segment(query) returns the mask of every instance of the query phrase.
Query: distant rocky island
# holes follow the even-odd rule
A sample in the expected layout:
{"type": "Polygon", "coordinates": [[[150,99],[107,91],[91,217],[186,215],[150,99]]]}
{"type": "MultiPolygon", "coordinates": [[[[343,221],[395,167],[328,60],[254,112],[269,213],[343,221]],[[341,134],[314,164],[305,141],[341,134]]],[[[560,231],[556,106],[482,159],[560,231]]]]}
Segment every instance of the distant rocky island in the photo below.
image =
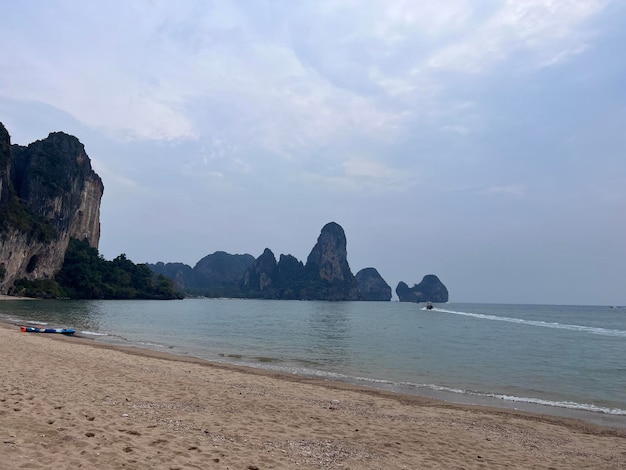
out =
{"type": "MultiPolygon", "coordinates": [[[[268,247],[257,259],[248,254],[230,254],[219,251],[202,258],[194,267],[181,263],[158,263],[149,265],[154,272],[173,280],[178,288],[190,295],[218,297],[344,301],[358,300],[365,301],[391,301],[392,289],[373,267],[364,268],[353,276],[347,258],[347,242],[343,228],[334,221],[324,226],[305,263],[290,255],[281,254],[278,259],[268,247]]],[[[448,302],[448,290],[436,276],[427,274],[420,284],[410,288],[403,282],[399,282],[396,292],[401,302],[448,302]]]]}
{"type": "Polygon", "coordinates": [[[447,289],[437,276],[431,274],[425,276],[421,282],[410,289],[405,282],[400,282],[396,289],[396,293],[401,302],[432,302],[443,303],[448,302],[449,293],[447,289]]]}
{"type": "MultiPolygon", "coordinates": [[[[11,144],[9,133],[0,122],[0,294],[55,298],[114,299],[171,299],[191,295],[218,297],[344,301],[391,301],[392,290],[375,268],[369,267],[352,274],[347,258],[347,242],[343,228],[335,222],[328,223],[323,228],[305,263],[288,254],[281,254],[278,259],[268,247],[258,258],[248,254],[229,254],[219,250],[204,257],[193,267],[179,263],[134,264],[123,254],[110,261],[104,260],[97,251],[100,234],[100,204],[104,189],[101,179],[92,169],[90,160],[83,146],[77,138],[61,132],[53,132],[45,139],[34,142],[25,147],[11,144]]],[[[400,301],[419,302],[448,302],[448,290],[435,275],[426,275],[420,284],[410,288],[402,281],[395,290],[400,301]]]]}

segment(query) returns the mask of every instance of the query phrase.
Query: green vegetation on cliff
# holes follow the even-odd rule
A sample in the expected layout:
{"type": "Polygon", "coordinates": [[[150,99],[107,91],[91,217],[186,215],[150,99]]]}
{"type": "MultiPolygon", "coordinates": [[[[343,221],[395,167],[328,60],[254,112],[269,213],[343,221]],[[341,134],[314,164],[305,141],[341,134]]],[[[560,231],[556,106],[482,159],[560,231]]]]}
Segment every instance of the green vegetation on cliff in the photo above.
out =
{"type": "Polygon", "coordinates": [[[304,265],[295,258],[289,255],[281,255],[280,261],[272,271],[265,276],[272,281],[262,289],[258,288],[258,278],[253,283],[254,287],[240,283],[240,291],[236,296],[243,298],[272,299],[299,300],[345,300],[346,292],[356,289],[356,281],[353,276],[343,280],[328,281],[319,277],[319,268],[314,265],[304,265]]]}
{"type": "Polygon", "coordinates": [[[172,281],[161,275],[155,275],[146,264],[135,264],[122,254],[110,262],[106,260],[86,241],[71,239],[61,271],[56,275],[55,280],[40,280],[34,281],[22,280],[15,282],[15,294],[36,297],[50,297],[54,298],[65,297],[76,299],[171,299],[182,298],[181,294],[175,290],[172,281]]]}
{"type": "Polygon", "coordinates": [[[44,243],[51,241],[57,234],[57,230],[53,227],[51,223],[29,211],[15,194],[10,194],[8,201],[0,205],[0,234],[7,233],[11,230],[16,230],[20,232],[26,233],[34,240],[44,243]]]}

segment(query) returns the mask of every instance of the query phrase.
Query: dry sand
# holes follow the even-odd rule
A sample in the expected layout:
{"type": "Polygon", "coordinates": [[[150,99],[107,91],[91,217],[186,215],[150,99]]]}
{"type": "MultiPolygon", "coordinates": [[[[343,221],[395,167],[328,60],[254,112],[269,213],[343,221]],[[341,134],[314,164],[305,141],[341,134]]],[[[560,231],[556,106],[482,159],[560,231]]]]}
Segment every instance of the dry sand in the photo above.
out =
{"type": "Polygon", "coordinates": [[[610,469],[626,468],[626,430],[603,428],[572,420],[477,407],[458,406],[430,400],[356,388],[347,385],[274,374],[141,350],[116,348],[82,338],[19,332],[18,326],[0,325],[0,431],[2,435],[0,469],[331,469],[494,469],[501,468],[610,469]]]}
{"type": "Polygon", "coordinates": [[[0,294],[0,301],[9,300],[35,300],[35,299],[27,297],[11,296],[3,294],[0,294]]]}

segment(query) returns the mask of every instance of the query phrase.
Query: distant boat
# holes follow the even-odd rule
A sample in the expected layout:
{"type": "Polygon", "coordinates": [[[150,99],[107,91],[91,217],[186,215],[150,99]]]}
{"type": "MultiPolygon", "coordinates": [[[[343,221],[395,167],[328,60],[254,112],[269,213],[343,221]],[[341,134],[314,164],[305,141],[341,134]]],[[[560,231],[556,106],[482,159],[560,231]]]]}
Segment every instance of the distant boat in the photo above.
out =
{"type": "Polygon", "coordinates": [[[76,331],[72,329],[64,328],[48,328],[28,326],[21,326],[21,332],[45,333],[55,333],[67,335],[73,335],[76,331]]]}
{"type": "Polygon", "coordinates": [[[432,310],[434,308],[431,302],[429,301],[428,300],[426,307],[427,310],[432,310]]]}

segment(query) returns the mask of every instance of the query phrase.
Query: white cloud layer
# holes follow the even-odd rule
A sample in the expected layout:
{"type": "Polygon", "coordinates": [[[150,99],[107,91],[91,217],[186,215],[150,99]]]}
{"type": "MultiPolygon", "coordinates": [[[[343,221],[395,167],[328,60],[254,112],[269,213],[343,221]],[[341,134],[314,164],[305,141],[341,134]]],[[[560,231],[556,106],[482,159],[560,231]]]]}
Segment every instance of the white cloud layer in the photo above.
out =
{"type": "Polygon", "coordinates": [[[110,131],[120,137],[138,139],[196,138],[215,134],[243,138],[274,151],[292,155],[333,141],[348,134],[390,140],[410,125],[412,119],[432,116],[437,96],[449,91],[438,82],[441,69],[465,73],[488,73],[492,68],[518,54],[530,54],[525,67],[535,67],[560,61],[585,49],[590,33],[583,23],[601,11],[607,3],[599,0],[492,2],[478,9],[468,0],[431,3],[404,1],[299,2],[283,10],[277,7],[265,9],[261,18],[257,17],[262,4],[251,2],[109,2],[105,5],[73,1],[16,10],[8,28],[3,28],[2,41],[18,44],[3,53],[2,68],[16,71],[2,76],[1,83],[5,96],[44,102],[64,110],[87,125],[110,131]],[[206,123],[204,106],[226,108],[226,120],[206,123]]]}

